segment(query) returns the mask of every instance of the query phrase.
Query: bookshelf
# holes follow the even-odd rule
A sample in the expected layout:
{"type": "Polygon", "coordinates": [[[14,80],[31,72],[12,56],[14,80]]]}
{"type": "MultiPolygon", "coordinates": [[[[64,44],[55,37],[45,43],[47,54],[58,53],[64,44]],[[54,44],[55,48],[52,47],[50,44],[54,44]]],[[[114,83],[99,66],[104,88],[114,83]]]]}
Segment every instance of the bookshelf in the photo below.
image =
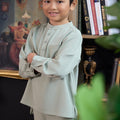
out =
{"type": "MultiPolygon", "coordinates": [[[[98,20],[97,19],[100,19],[95,16],[95,15],[96,11],[95,10],[94,13],[94,18],[92,14],[93,14],[93,8],[90,14],[90,10],[88,10],[88,8],[90,9],[89,7],[87,8],[88,4],[92,4],[92,7],[94,7],[94,11],[96,8],[100,7],[101,10],[100,4],[102,5],[106,5],[104,4],[103,4],[105,0],[101,0],[98,2],[99,1],[94,2],[94,0],[80,0],[81,2],[81,16],[80,20],[82,24],[81,25],[81,31],[83,39],[83,55],[82,62],[83,66],[84,78],[85,81],[89,81],[84,77],[87,76],[88,75],[84,72],[88,71],[89,76],[91,74],[93,73],[90,72],[92,67],[93,67],[92,71],[94,71],[93,74],[94,74],[100,70],[101,72],[103,68],[101,66],[101,58],[98,57],[101,57],[101,52],[102,48],[101,48],[96,44],[95,39],[96,39],[105,35],[107,35],[104,30],[103,31],[102,26],[100,30],[99,27],[97,31],[98,24],[98,20]],[[92,18],[94,22],[94,23],[90,21],[90,16],[92,16],[92,18]],[[97,22],[95,22],[95,17],[96,17],[97,22]],[[102,28],[102,32],[100,34],[100,32],[102,28]],[[91,53],[92,55],[88,55],[91,53]],[[91,28],[95,27],[94,28],[94,29],[91,28]],[[94,54],[92,54],[93,51],[94,54]],[[86,68],[87,70],[85,70],[86,68]]],[[[100,15],[103,20],[102,15],[103,14],[99,14],[99,18],[100,17],[100,15]]],[[[101,25],[103,24],[102,22],[101,25]]],[[[101,22],[100,20],[99,22],[101,22]]]]}
{"type": "Polygon", "coordinates": [[[99,35],[92,35],[82,34],[83,39],[87,39],[91,40],[96,39],[100,37],[99,35]]]}

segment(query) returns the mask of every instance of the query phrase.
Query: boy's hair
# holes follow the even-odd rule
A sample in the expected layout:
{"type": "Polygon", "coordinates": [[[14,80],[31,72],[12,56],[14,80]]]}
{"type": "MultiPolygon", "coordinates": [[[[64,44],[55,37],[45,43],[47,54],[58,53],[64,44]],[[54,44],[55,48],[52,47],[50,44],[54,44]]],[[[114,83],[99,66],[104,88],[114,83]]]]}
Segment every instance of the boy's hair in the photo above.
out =
{"type": "Polygon", "coordinates": [[[70,6],[71,4],[73,1],[74,0],[70,0],[70,6]]]}

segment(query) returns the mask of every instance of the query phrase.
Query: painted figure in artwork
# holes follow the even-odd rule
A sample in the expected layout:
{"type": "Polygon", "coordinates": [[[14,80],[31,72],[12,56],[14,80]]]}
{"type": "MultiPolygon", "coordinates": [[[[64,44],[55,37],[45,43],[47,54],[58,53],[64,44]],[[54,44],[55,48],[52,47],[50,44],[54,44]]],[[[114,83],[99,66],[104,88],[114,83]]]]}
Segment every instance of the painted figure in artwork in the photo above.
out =
{"type": "Polygon", "coordinates": [[[28,29],[24,27],[24,25],[20,20],[18,23],[18,27],[15,29],[14,34],[14,40],[20,42],[25,42],[26,40],[27,39],[23,37],[26,35],[28,35],[29,31],[28,29]]]}
{"type": "Polygon", "coordinates": [[[24,27],[24,25],[22,21],[19,21],[18,24],[18,26],[9,26],[10,30],[12,33],[14,37],[14,41],[11,46],[10,48],[9,55],[14,64],[16,64],[18,67],[19,61],[19,53],[22,45],[26,42],[27,36],[29,32],[29,30],[28,29],[24,27]]]}
{"type": "Polygon", "coordinates": [[[16,0],[17,4],[21,9],[25,8],[26,4],[27,4],[27,0],[16,0]]]}

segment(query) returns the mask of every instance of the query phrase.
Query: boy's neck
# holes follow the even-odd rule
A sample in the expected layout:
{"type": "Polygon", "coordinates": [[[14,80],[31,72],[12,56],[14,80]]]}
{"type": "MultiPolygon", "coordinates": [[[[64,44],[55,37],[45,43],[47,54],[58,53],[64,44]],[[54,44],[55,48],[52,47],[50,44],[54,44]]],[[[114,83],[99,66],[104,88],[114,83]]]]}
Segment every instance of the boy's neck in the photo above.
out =
{"type": "Polygon", "coordinates": [[[54,25],[52,26],[62,25],[66,24],[70,22],[69,20],[65,21],[64,23],[64,20],[61,24],[61,22],[51,23],[49,20],[49,24],[54,25]]]}

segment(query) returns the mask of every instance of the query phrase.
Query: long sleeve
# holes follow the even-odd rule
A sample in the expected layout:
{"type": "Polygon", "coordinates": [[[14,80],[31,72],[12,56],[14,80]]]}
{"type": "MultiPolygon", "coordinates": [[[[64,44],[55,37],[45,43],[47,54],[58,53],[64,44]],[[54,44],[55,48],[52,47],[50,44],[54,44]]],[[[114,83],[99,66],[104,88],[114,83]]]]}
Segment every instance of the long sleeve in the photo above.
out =
{"type": "Polygon", "coordinates": [[[35,55],[31,64],[32,67],[39,72],[50,76],[59,76],[61,77],[69,73],[73,70],[75,66],[79,64],[80,59],[81,55],[81,49],[82,39],[81,34],[78,31],[74,32],[66,37],[62,43],[62,44],[56,54],[54,58],[48,58],[37,55],[36,57],[35,55]]]}
{"type": "Polygon", "coordinates": [[[32,45],[31,41],[32,41],[33,32],[32,29],[27,39],[26,45],[25,43],[21,48],[21,50],[19,56],[19,75],[24,78],[29,78],[37,76],[36,75],[34,72],[34,70],[28,62],[27,64],[27,56],[31,51],[32,53],[31,47],[32,49],[31,45],[32,45]]]}

